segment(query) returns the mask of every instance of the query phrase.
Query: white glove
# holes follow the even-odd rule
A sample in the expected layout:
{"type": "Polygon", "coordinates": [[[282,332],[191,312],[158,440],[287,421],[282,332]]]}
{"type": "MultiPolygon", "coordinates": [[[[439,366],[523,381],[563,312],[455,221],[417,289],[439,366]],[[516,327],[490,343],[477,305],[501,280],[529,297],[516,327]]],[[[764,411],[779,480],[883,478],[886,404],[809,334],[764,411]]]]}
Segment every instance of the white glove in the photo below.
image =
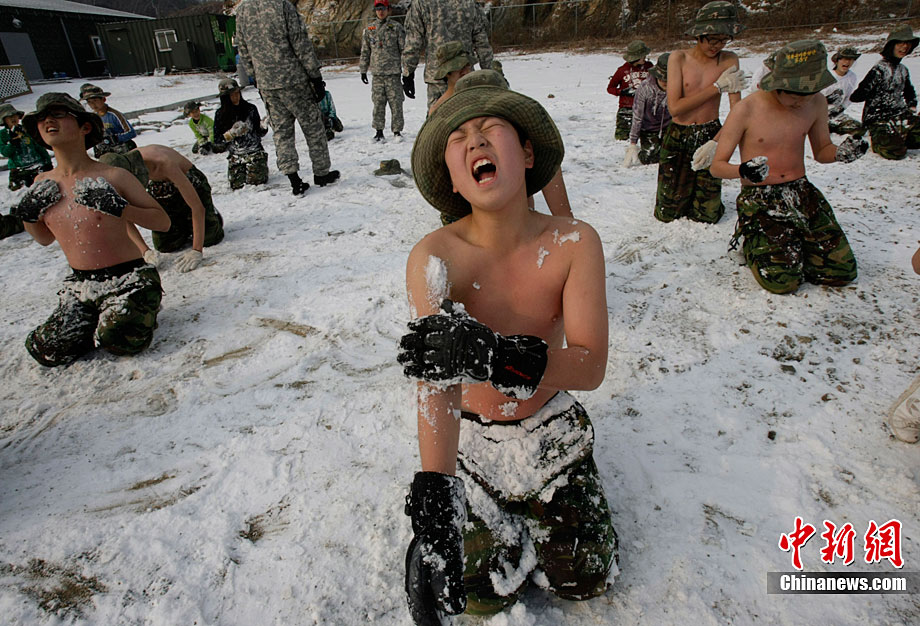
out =
{"type": "Polygon", "coordinates": [[[626,150],[625,156],[623,162],[623,167],[629,167],[641,164],[640,163],[639,158],[639,150],[637,144],[630,143],[626,150]]]}
{"type": "Polygon", "coordinates": [[[714,84],[721,93],[738,93],[747,88],[750,82],[750,76],[737,67],[732,67],[723,72],[714,84]]]}
{"type": "Polygon", "coordinates": [[[160,259],[160,256],[158,252],[152,249],[147,249],[143,254],[143,258],[145,262],[156,267],[159,263],[160,259]]]}
{"type": "Polygon", "coordinates": [[[714,140],[709,140],[694,152],[691,165],[691,169],[694,171],[704,170],[709,168],[712,162],[717,149],[718,143],[714,140]]]}
{"type": "Polygon", "coordinates": [[[245,135],[251,130],[251,126],[248,122],[242,121],[238,121],[224,134],[224,138],[228,140],[245,135]]]}
{"type": "Polygon", "coordinates": [[[187,250],[175,263],[175,268],[182,272],[187,272],[196,269],[202,261],[203,257],[203,253],[194,249],[187,250]]]}

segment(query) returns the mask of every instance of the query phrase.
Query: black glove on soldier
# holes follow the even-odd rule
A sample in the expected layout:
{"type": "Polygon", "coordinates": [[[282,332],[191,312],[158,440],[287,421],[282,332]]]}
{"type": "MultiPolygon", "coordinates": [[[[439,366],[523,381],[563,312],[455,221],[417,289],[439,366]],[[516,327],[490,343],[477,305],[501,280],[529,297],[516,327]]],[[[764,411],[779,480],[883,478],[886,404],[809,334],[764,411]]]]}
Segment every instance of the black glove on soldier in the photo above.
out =
{"type": "Polygon", "coordinates": [[[866,153],[869,147],[869,143],[864,138],[852,136],[842,142],[838,147],[835,157],[836,162],[849,163],[858,159],[866,153]]]}
{"type": "Polygon", "coordinates": [[[121,217],[123,209],[128,205],[128,201],[121,197],[112,185],[102,177],[94,179],[85,177],[74,185],[74,200],[78,203],[101,212],[117,217],[121,217]]]}
{"type": "Polygon", "coordinates": [[[410,332],[401,338],[397,360],[404,365],[405,376],[432,382],[489,382],[499,391],[512,398],[527,399],[535,393],[547,365],[547,344],[540,337],[524,335],[502,336],[469,316],[465,311],[455,312],[453,301],[446,300],[441,304],[442,313],[423,317],[409,322],[410,332]]]}
{"type": "Polygon", "coordinates": [[[739,172],[742,177],[754,183],[762,182],[769,174],[769,167],[766,156],[759,156],[743,163],[739,167],[739,172]]]}
{"type": "Polygon", "coordinates": [[[314,98],[316,102],[322,101],[325,95],[325,83],[321,77],[310,79],[311,81],[312,88],[314,92],[314,98]]]}
{"type": "Polygon", "coordinates": [[[405,514],[411,516],[414,535],[407,550],[405,586],[410,613],[415,624],[419,626],[441,626],[439,612],[455,615],[463,612],[467,606],[463,580],[463,549],[462,528],[466,521],[466,496],[462,481],[455,477],[435,472],[417,472],[406,500],[405,514]]]}
{"type": "Polygon", "coordinates": [[[403,76],[402,79],[403,90],[406,96],[411,99],[415,99],[415,90],[414,75],[414,71],[407,76],[403,76]]]}
{"type": "Polygon", "coordinates": [[[366,73],[361,73],[360,76],[361,79],[364,84],[368,84],[368,80],[367,75],[366,73]]]}
{"type": "Polygon", "coordinates": [[[17,205],[11,209],[11,215],[20,218],[23,222],[36,223],[48,208],[60,201],[63,197],[57,181],[50,179],[44,179],[34,184],[17,205]]]}

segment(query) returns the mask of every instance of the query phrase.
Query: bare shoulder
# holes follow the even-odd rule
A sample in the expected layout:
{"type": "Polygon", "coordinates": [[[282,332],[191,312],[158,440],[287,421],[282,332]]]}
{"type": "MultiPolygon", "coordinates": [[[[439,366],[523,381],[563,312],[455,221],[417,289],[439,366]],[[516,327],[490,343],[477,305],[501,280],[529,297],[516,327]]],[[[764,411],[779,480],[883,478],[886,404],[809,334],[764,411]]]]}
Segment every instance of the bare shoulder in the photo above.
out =
{"type": "Polygon", "coordinates": [[[562,245],[569,242],[576,243],[584,243],[584,247],[600,245],[601,241],[599,236],[595,229],[588,223],[584,221],[568,217],[560,216],[547,216],[547,227],[545,232],[549,233],[556,245],[562,245]]]}
{"type": "Polygon", "coordinates": [[[735,52],[724,50],[721,53],[719,67],[740,66],[739,58],[735,52]]]}

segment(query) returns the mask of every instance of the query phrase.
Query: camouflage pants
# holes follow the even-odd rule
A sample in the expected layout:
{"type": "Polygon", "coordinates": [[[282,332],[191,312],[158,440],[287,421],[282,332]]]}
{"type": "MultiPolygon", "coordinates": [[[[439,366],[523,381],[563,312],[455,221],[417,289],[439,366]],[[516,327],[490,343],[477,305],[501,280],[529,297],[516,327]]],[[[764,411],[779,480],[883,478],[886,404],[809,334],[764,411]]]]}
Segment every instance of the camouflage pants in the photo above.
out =
{"type": "Polygon", "coordinates": [[[584,408],[563,392],[547,404],[562,401],[563,410],[539,417],[541,413],[517,422],[482,422],[467,412],[462,427],[458,472],[468,491],[468,522],[463,532],[465,560],[464,581],[467,594],[467,613],[478,615],[493,614],[514,603],[525,588],[528,578],[538,569],[544,574],[550,591],[564,599],[581,600],[599,596],[608,588],[608,576],[618,560],[618,540],[592,454],[593,430],[584,408]],[[489,466],[489,455],[509,459],[501,450],[488,450],[497,441],[514,442],[519,435],[528,439],[541,458],[525,460],[520,467],[492,474],[488,479],[482,475],[483,468],[489,466]],[[463,434],[472,424],[487,432],[492,443],[482,447],[463,434]],[[517,493],[502,484],[501,473],[510,485],[521,485],[532,479],[536,481],[517,493]],[[528,422],[535,419],[545,421],[535,426],[528,422]],[[471,458],[473,450],[482,456],[478,459],[471,458]]]}
{"type": "Polygon", "coordinates": [[[97,346],[117,355],[134,355],[146,348],[151,342],[162,293],[159,275],[156,269],[140,260],[136,260],[100,270],[74,270],[59,293],[59,306],[44,323],[30,333],[25,342],[28,352],[39,364],[50,367],[68,364],[97,346]]]}
{"type": "Polygon", "coordinates": [[[673,122],[665,129],[661,145],[655,211],[655,218],[667,223],[681,217],[704,223],[717,223],[725,211],[721,199],[721,180],[713,177],[708,170],[693,171],[691,167],[694,152],[717,134],[722,126],[717,119],[707,123],[698,125],[681,125],[673,122]]]}
{"type": "Polygon", "coordinates": [[[639,161],[644,165],[655,164],[659,164],[661,145],[661,133],[658,131],[640,131],[639,138],[639,161]]]}
{"type": "Polygon", "coordinates": [[[244,154],[228,154],[228,178],[232,189],[241,189],[245,184],[258,185],[266,183],[268,179],[267,153],[262,150],[244,154]]]}
{"type": "Polygon", "coordinates": [[[427,87],[427,106],[426,110],[430,110],[431,106],[447,91],[447,85],[446,81],[439,81],[436,83],[426,83],[427,87]]]}
{"type": "Polygon", "coordinates": [[[331,166],[325,127],[319,105],[312,99],[313,89],[307,84],[281,89],[264,90],[260,92],[272,125],[277,167],[285,176],[299,171],[299,160],[295,143],[295,119],[299,124],[306,139],[314,176],[323,176],[329,173],[331,166]]]}
{"type": "MultiPolygon", "coordinates": [[[[168,181],[149,181],[146,190],[151,196],[158,201],[171,219],[170,229],[166,232],[153,231],[152,238],[155,249],[164,252],[173,252],[191,244],[193,236],[192,211],[174,184],[168,181]]],[[[193,166],[186,175],[193,186],[205,209],[205,223],[204,246],[210,246],[219,243],[224,237],[222,216],[214,209],[209,182],[204,174],[193,166]]]]}
{"type": "Polygon", "coordinates": [[[39,173],[45,171],[49,171],[53,168],[51,164],[45,165],[37,165],[27,168],[14,168],[10,170],[8,187],[11,191],[15,191],[23,187],[30,187],[39,173]]]}
{"type": "Polygon", "coordinates": [[[868,129],[871,139],[872,150],[884,158],[892,160],[899,160],[906,157],[907,150],[920,148],[920,117],[907,112],[900,116],[887,122],[868,125],[868,129]]]}
{"type": "Polygon", "coordinates": [[[7,237],[24,231],[23,223],[21,219],[11,215],[0,215],[0,239],[3,239],[7,237]]]}
{"type": "Polygon", "coordinates": [[[744,237],[743,248],[745,259],[758,283],[770,292],[779,294],[794,292],[804,280],[812,283],[839,286],[849,283],[857,277],[857,264],[847,239],[836,219],[832,209],[819,190],[804,177],[787,183],[762,186],[743,186],[737,199],[738,221],[737,231],[744,237]]]}
{"type": "Polygon", "coordinates": [[[372,94],[373,110],[372,125],[375,130],[384,130],[386,123],[386,107],[389,102],[391,114],[391,128],[393,133],[401,133],[404,127],[403,106],[404,96],[400,75],[396,74],[376,75],[372,75],[372,94]]]}
{"type": "Polygon", "coordinates": [[[621,107],[618,108],[616,116],[615,131],[614,138],[617,140],[628,140],[632,124],[632,107],[621,107]]]}
{"type": "Polygon", "coordinates": [[[844,114],[839,115],[839,116],[829,119],[829,129],[831,133],[843,135],[854,135],[863,133],[863,128],[860,122],[844,114]]]}

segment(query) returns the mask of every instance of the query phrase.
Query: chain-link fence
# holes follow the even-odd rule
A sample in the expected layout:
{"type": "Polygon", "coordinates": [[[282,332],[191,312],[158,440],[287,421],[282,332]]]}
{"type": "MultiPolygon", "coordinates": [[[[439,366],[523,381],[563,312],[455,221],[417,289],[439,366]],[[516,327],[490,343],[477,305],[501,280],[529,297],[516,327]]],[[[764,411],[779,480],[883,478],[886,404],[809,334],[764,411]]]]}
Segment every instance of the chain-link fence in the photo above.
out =
{"type": "Polygon", "coordinates": [[[0,65],[0,100],[4,100],[10,98],[20,95],[31,93],[31,88],[21,65],[0,65]]]}

